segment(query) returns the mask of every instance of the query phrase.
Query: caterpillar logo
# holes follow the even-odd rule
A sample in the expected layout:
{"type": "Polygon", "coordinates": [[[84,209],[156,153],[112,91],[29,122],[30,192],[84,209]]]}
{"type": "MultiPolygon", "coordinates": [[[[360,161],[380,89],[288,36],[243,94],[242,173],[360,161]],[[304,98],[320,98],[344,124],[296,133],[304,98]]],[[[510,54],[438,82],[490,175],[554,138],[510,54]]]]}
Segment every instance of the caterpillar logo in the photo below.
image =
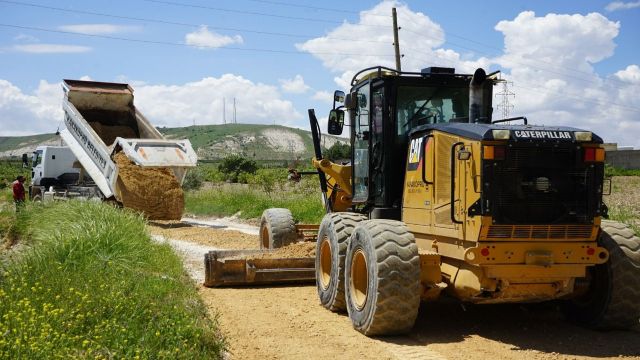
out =
{"type": "Polygon", "coordinates": [[[571,140],[572,138],[570,132],[564,131],[515,131],[514,134],[516,138],[525,139],[533,138],[534,139],[550,139],[571,140]]]}
{"type": "Polygon", "coordinates": [[[419,166],[423,151],[423,145],[424,137],[419,137],[421,138],[416,138],[411,140],[408,159],[408,170],[416,170],[419,166]]]}

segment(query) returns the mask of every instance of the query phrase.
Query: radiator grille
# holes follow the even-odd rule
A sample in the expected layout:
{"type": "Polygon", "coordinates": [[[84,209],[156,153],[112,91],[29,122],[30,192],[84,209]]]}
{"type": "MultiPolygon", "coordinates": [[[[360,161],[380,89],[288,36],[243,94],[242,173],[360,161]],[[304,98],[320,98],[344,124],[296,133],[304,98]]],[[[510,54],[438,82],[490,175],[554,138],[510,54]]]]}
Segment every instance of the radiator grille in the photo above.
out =
{"type": "Polygon", "coordinates": [[[486,240],[527,240],[531,239],[538,240],[589,240],[593,238],[597,228],[591,225],[500,225],[489,225],[486,234],[486,240]]]}

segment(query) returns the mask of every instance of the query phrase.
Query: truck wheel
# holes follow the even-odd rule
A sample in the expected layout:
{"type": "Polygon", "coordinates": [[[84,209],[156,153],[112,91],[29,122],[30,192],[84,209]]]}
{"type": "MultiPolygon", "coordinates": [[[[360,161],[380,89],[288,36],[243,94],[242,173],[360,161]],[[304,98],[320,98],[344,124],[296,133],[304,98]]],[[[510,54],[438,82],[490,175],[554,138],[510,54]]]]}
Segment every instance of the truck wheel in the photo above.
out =
{"type": "Polygon", "coordinates": [[[589,288],[584,296],[564,302],[562,306],[563,311],[569,320],[584,326],[599,329],[626,329],[639,324],[640,314],[640,255],[640,240],[628,226],[614,221],[602,221],[599,244],[609,251],[609,262],[588,268],[589,288]]]}
{"type": "Polygon", "coordinates": [[[274,249],[282,247],[295,242],[297,239],[297,234],[294,220],[292,214],[288,209],[278,208],[272,208],[264,211],[261,218],[260,227],[260,249],[274,249]]]}
{"type": "Polygon", "coordinates": [[[348,240],[357,224],[362,221],[368,219],[365,215],[353,213],[342,212],[325,214],[319,228],[316,249],[315,269],[316,273],[316,285],[321,304],[326,308],[332,311],[337,312],[346,310],[344,287],[344,274],[345,258],[347,250],[348,240]]]}
{"type": "Polygon", "coordinates": [[[420,264],[417,246],[413,235],[402,221],[376,219],[361,222],[355,229],[350,239],[346,259],[345,281],[347,309],[354,328],[367,336],[400,334],[408,332],[414,325],[420,303],[420,264]]]}

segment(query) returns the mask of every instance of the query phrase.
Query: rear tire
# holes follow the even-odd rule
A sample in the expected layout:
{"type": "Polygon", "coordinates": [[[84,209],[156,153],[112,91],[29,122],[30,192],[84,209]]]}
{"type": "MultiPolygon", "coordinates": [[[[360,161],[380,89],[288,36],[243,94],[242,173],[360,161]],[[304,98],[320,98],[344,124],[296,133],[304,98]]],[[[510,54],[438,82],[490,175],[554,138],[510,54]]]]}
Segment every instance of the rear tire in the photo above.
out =
{"type": "Polygon", "coordinates": [[[321,304],[326,308],[335,312],[346,311],[344,284],[344,275],[345,259],[349,237],[358,223],[368,218],[361,214],[342,212],[338,212],[325,215],[319,228],[316,249],[315,272],[316,270],[316,285],[321,304]]]}
{"type": "Polygon", "coordinates": [[[589,289],[585,295],[579,298],[570,300],[563,304],[562,309],[568,319],[581,325],[597,329],[627,329],[639,324],[640,314],[640,254],[640,240],[628,226],[614,221],[602,221],[599,244],[609,251],[609,260],[604,264],[592,266],[588,269],[591,282],[589,289]]]}
{"type": "Polygon", "coordinates": [[[264,211],[261,217],[259,239],[261,249],[275,249],[294,243],[297,239],[297,233],[295,223],[292,214],[288,209],[278,208],[272,208],[264,211]]]}
{"type": "Polygon", "coordinates": [[[414,324],[420,303],[420,264],[417,246],[413,235],[403,222],[391,220],[368,220],[360,223],[354,231],[350,239],[346,259],[345,281],[347,309],[354,328],[368,336],[401,334],[410,331],[414,324]]]}

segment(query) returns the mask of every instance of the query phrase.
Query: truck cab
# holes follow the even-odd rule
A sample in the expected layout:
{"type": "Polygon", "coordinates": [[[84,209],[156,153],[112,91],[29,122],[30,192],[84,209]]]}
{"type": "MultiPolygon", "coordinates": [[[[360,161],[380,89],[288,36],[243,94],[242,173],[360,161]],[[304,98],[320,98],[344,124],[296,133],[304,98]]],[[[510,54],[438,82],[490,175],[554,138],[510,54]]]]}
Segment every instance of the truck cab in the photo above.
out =
{"type": "Polygon", "coordinates": [[[71,186],[78,186],[92,181],[90,178],[83,176],[83,170],[77,159],[69,147],[63,146],[39,146],[32,154],[32,179],[29,188],[29,193],[30,199],[36,201],[43,200],[45,193],[50,192],[67,192],[71,186]]]}

